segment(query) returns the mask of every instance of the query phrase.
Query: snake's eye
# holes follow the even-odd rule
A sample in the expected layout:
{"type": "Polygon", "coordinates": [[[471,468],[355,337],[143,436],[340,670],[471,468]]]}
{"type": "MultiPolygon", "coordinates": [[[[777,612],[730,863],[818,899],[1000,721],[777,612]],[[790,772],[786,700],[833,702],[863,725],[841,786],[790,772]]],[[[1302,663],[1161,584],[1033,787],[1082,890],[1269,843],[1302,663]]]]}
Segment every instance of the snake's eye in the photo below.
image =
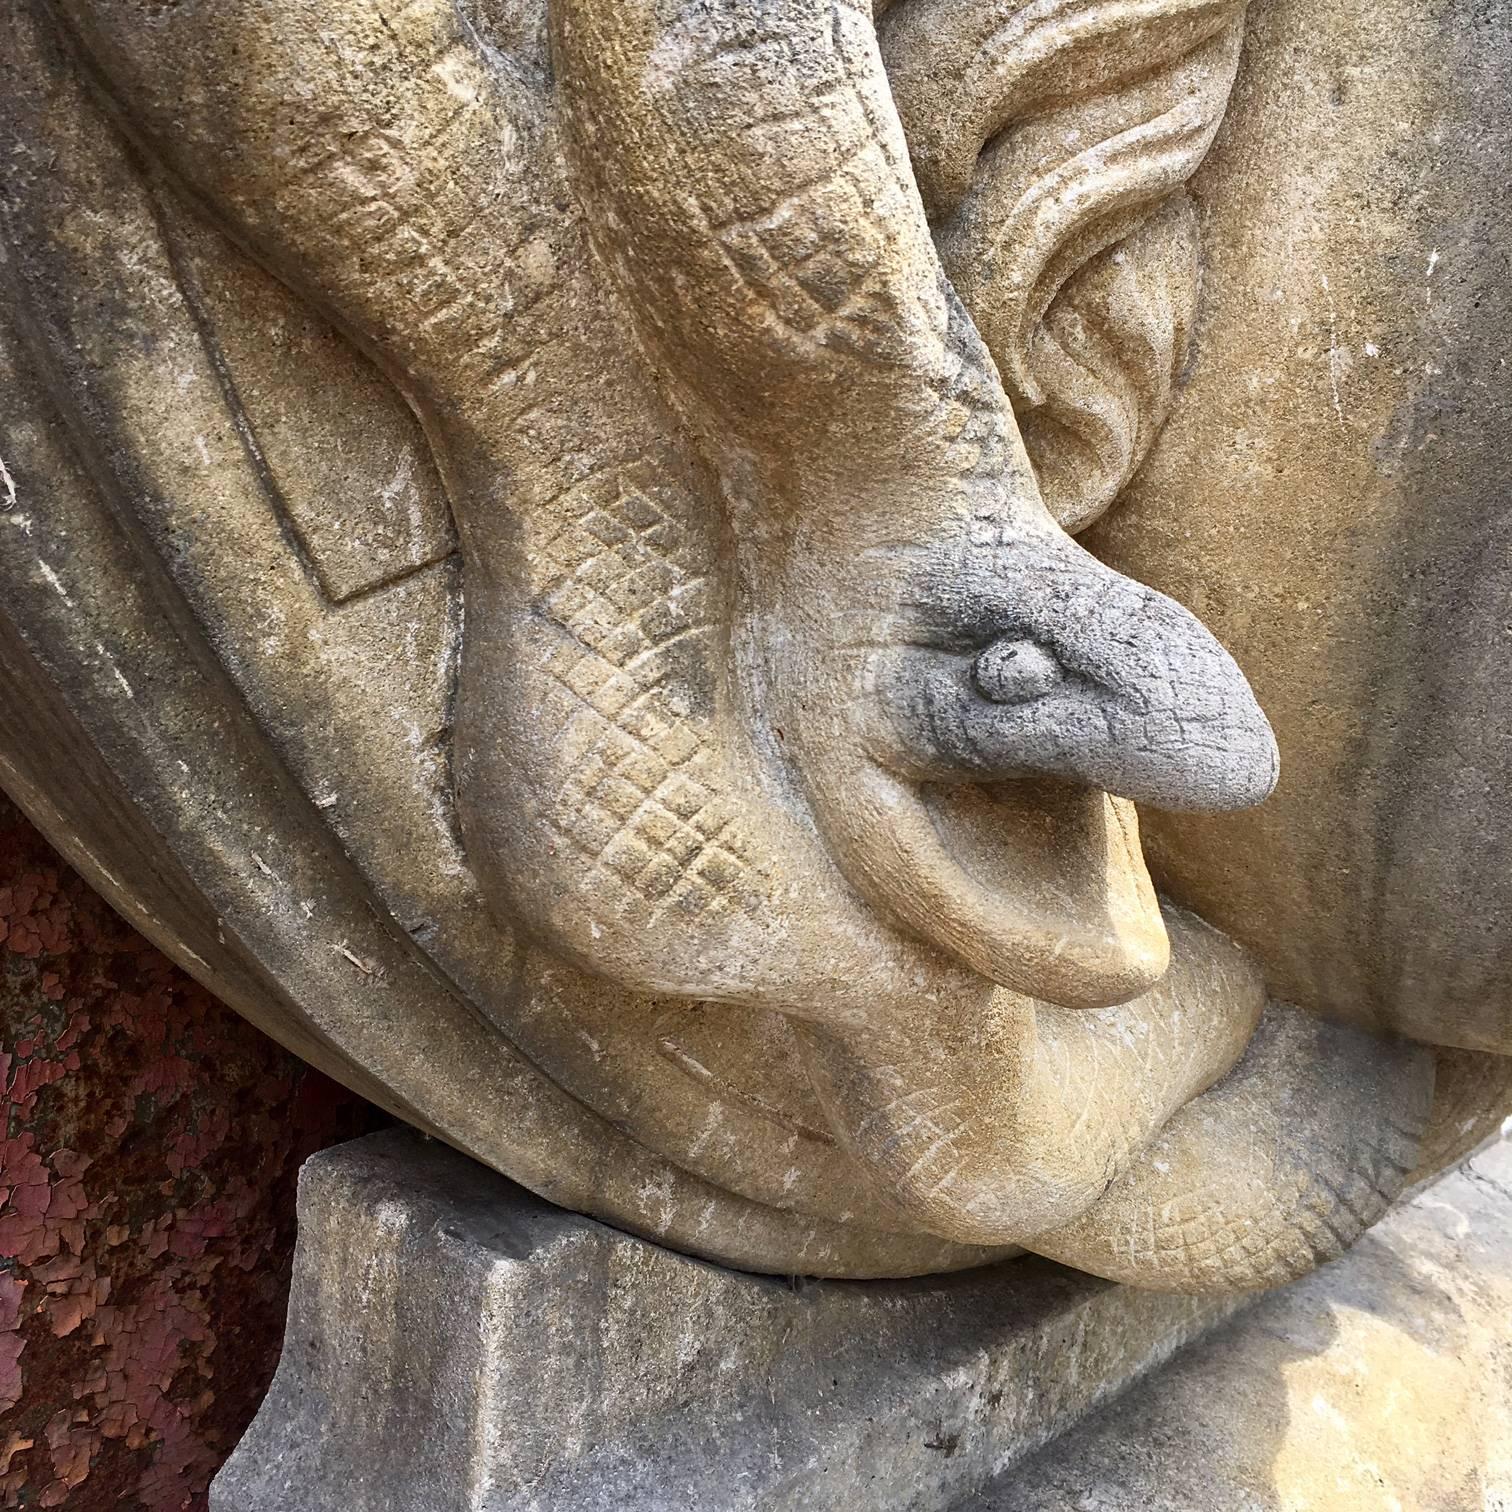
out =
{"type": "Polygon", "coordinates": [[[984,697],[995,703],[1008,704],[1024,702],[1045,694],[1061,682],[1063,673],[1060,663],[1050,652],[1031,639],[999,639],[979,652],[973,667],[973,676],[976,687],[984,697]]]}

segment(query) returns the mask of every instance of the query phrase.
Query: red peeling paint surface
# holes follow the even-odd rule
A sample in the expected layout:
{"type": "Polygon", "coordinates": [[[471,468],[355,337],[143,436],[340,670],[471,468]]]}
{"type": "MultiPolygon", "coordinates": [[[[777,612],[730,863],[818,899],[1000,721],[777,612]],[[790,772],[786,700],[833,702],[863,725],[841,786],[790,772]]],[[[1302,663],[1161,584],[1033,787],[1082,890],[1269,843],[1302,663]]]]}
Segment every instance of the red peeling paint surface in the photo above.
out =
{"type": "Polygon", "coordinates": [[[290,1057],[186,976],[113,913],[0,794],[0,1080],[8,1102],[0,1142],[0,1506],[167,1511],[205,1508],[207,1484],[250,1420],[276,1365],[286,1303],[296,1167],[312,1151],[377,1126],[376,1111],[290,1057]]]}

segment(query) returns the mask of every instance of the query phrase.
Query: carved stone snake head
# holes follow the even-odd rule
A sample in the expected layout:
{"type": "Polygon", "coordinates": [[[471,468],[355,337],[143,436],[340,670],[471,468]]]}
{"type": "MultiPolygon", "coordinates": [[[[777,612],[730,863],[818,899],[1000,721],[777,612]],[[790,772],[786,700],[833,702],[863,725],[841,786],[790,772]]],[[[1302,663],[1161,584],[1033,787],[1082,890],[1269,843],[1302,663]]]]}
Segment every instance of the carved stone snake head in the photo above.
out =
{"type": "MultiPolygon", "coordinates": [[[[737,620],[735,681],[751,690],[742,716],[781,740],[783,763],[842,876],[885,920],[994,982],[1071,1006],[1115,1003],[1149,986],[1165,968],[1165,942],[1125,799],[1178,808],[1232,809],[1263,800],[1276,780],[1276,745],[1240,671],[1191,614],[1080,550],[1049,513],[997,369],[941,266],[869,16],[853,6],[762,5],[744,16],[674,4],[596,9],[568,3],[556,9],[555,40],[572,162],[592,240],[622,307],[719,482],[737,545],[726,557],[737,620]],[[1081,792],[1032,813],[1046,778],[1081,792]]],[[[1090,168],[1070,185],[1092,209],[1051,232],[1056,257],[1137,196],[1110,191],[1090,168]]]]}

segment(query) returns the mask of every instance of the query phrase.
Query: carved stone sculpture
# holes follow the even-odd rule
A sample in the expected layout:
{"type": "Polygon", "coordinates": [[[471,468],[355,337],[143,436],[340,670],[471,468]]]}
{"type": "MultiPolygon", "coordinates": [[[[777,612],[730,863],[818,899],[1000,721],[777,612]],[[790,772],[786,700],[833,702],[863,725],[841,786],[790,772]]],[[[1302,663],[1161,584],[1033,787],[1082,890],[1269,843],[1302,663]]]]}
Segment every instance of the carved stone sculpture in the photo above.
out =
{"type": "Polygon", "coordinates": [[[1506,387],[1425,370],[1417,345],[1442,333],[1470,363],[1508,329],[1504,281],[1480,315],[1463,308],[1478,246],[1423,251],[1458,215],[1494,215],[1504,61],[1475,76],[1418,0],[1364,22],[1338,0],[937,0],[16,0],[0,24],[5,322],[0,334],[0,779],[120,907],[229,1002],[362,1093],[555,1200],[678,1247],[752,1269],[848,1276],[924,1274],[1026,1248],[1138,1286],[1215,1291],[1276,1284],[1341,1251],[1424,1169],[1474,1144],[1507,1104],[1509,894],[1492,780],[1509,733],[1498,484],[1508,473],[1506,387]],[[1476,124],[1430,217],[1412,207],[1432,165],[1392,133],[1409,89],[1419,111],[1476,124]],[[1402,529],[1442,472],[1418,459],[1435,424],[1454,509],[1402,529]],[[1396,195],[1390,232],[1341,209],[1373,184],[1396,195]],[[1339,265],[1308,239],[1326,222],[1355,250],[1339,265]]]}

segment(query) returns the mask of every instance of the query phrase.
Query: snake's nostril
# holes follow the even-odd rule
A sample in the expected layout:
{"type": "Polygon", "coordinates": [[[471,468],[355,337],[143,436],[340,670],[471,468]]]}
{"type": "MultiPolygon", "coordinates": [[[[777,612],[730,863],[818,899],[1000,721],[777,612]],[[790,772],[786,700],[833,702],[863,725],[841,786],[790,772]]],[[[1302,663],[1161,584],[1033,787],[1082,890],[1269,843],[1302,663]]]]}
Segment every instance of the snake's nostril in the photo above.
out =
{"type": "Polygon", "coordinates": [[[973,679],[979,692],[991,702],[1001,704],[1021,703],[1041,696],[1057,686],[1063,678],[1063,669],[1055,656],[1034,640],[1025,638],[1010,638],[993,642],[981,651],[973,665],[973,679]]]}

